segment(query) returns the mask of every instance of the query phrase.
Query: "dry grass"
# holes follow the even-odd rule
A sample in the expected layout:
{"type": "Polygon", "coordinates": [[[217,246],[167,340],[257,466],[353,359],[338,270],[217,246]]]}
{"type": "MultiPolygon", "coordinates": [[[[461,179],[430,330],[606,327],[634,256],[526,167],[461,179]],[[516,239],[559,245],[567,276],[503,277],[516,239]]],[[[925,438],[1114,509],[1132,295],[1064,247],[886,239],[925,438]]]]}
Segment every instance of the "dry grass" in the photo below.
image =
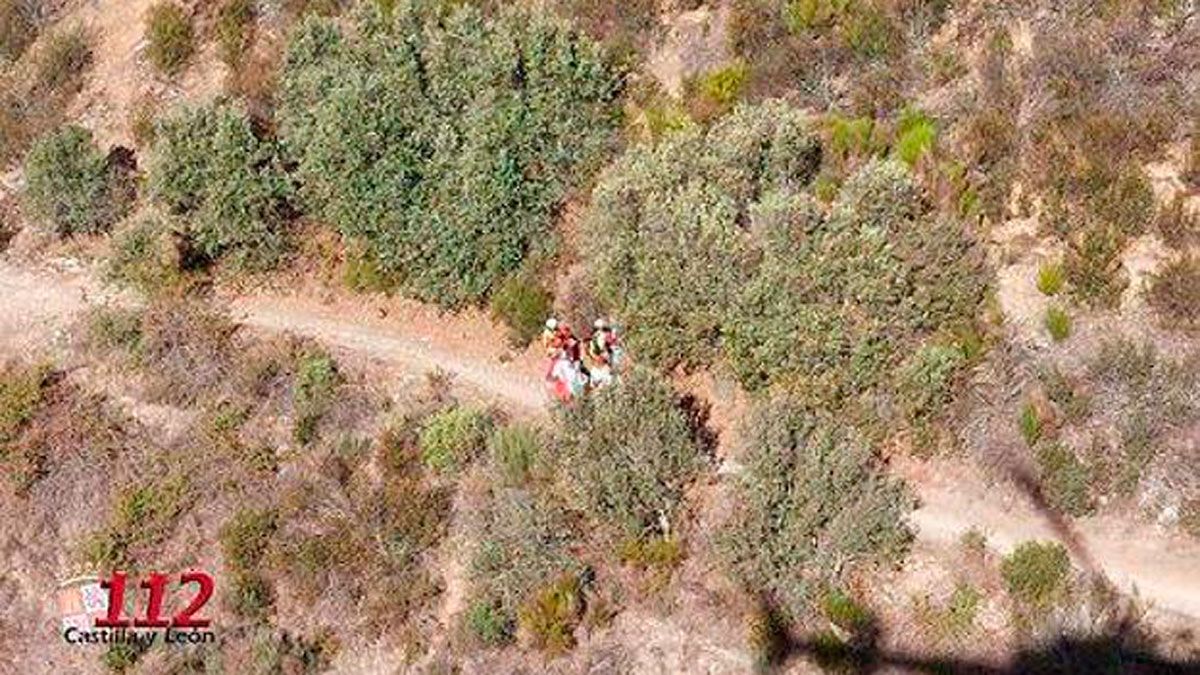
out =
{"type": "MultiPolygon", "coordinates": [[[[217,541],[225,570],[219,589],[222,602],[207,609],[232,630],[219,651],[227,667],[252,653],[256,668],[327,662],[339,642],[367,632],[398,635],[418,612],[425,613],[439,592],[429,557],[446,532],[452,491],[448,483],[425,472],[415,455],[381,464],[374,462],[387,439],[375,439],[376,420],[385,411],[353,372],[333,371],[313,345],[291,340],[263,341],[229,330],[229,323],[194,301],[153,304],[144,311],[99,313],[92,321],[91,351],[158,387],[169,377],[187,385],[169,399],[200,411],[186,430],[169,439],[158,430],[144,433],[134,421],[109,413],[110,405],[36,369],[12,367],[0,379],[4,461],[11,477],[26,476],[19,490],[29,498],[12,503],[17,518],[35,518],[47,528],[67,527],[64,518],[76,518],[74,503],[61,503],[77,486],[90,496],[78,504],[89,511],[82,524],[71,522],[72,542],[82,560],[99,569],[194,566],[197,540],[217,541]],[[288,431],[296,407],[312,406],[322,398],[322,423],[304,451],[297,452],[288,431]],[[329,633],[315,631],[305,614],[315,596],[351,621],[329,633]],[[260,629],[276,612],[301,632],[290,636],[260,629]],[[77,464],[86,465],[86,480],[79,481],[77,464]]],[[[162,657],[174,665],[176,655],[162,657]]]]}
{"type": "Polygon", "coordinates": [[[1166,324],[1170,326],[1188,329],[1200,328],[1200,256],[1186,256],[1171,262],[1153,276],[1149,285],[1148,300],[1166,324]]]}
{"type": "Polygon", "coordinates": [[[91,37],[82,26],[68,26],[44,38],[36,48],[26,53],[20,61],[10,66],[0,63],[0,165],[19,158],[35,139],[53,130],[65,121],[65,111],[80,88],[91,62],[91,37]]]}
{"type": "Polygon", "coordinates": [[[1155,220],[1155,230],[1169,246],[1178,249],[1200,242],[1200,215],[1193,210],[1188,208],[1186,199],[1180,196],[1166,206],[1161,208],[1155,220]]]}
{"type": "Polygon", "coordinates": [[[183,69],[195,51],[195,36],[191,17],[185,9],[169,0],[165,0],[152,6],[146,16],[147,55],[151,63],[162,73],[168,75],[175,75],[183,69]]]}

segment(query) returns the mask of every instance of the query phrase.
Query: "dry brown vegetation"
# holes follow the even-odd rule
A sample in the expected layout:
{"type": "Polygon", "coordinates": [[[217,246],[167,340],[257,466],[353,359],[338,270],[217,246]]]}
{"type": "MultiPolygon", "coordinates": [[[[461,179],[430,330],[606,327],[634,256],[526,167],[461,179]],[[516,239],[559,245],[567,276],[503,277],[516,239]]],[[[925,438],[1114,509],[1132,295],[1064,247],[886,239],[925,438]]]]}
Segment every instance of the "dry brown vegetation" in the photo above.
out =
{"type": "MultiPolygon", "coordinates": [[[[908,518],[916,504],[887,461],[960,449],[1066,532],[1077,517],[1118,518],[1200,537],[1200,482],[1196,480],[1200,361],[1191,342],[1200,323],[1200,220],[1195,209],[1200,143],[1193,106],[1198,18],[1171,1],[730,0],[729,60],[687,75],[675,99],[642,66],[677,17],[704,3],[554,1],[546,15],[496,2],[410,3],[328,0],[160,2],[147,15],[145,56],[174,90],[210,64],[209,40],[229,73],[220,103],[167,112],[152,93],[124,116],[146,158],[144,175],[67,123],[104,40],[33,0],[0,0],[0,162],[25,165],[21,203],[0,194],[0,251],[22,224],[41,220],[63,235],[111,232],[105,276],[143,297],[93,311],[65,363],[5,363],[0,370],[0,514],[29,532],[0,531],[11,574],[52,586],[60,569],[219,569],[218,645],[180,652],[109,649],[104,667],[152,672],[311,672],[363,668],[359,652],[386,644],[388,666],[418,670],[568,668],[627,662],[604,651],[622,628],[647,644],[696,618],[744,616],[744,635],[726,638],[765,670],[811,664],[827,672],[856,672],[898,661],[949,672],[984,665],[1024,672],[1099,672],[1138,660],[1160,666],[1142,610],[1110,588],[1073,546],[1028,541],[1001,559],[979,535],[964,552],[914,550],[908,518]],[[615,386],[532,421],[471,399],[440,374],[399,398],[384,393],[381,370],[306,339],[258,335],[218,310],[209,291],[251,270],[269,283],[307,276],[310,252],[343,263],[344,283],[360,293],[402,292],[455,308],[485,306],[508,327],[506,359],[533,339],[552,310],[579,327],[605,315],[627,323],[626,344],[638,365],[615,386]],[[711,427],[703,399],[677,390],[695,375],[718,382],[701,397],[754,400],[711,427]],[[1011,264],[1028,265],[1029,298],[998,283],[1011,264]],[[997,316],[1025,302],[1033,319],[997,316]]],[[[734,620],[683,637],[690,653],[734,620]]],[[[111,111],[82,110],[84,128],[111,111]]]]}

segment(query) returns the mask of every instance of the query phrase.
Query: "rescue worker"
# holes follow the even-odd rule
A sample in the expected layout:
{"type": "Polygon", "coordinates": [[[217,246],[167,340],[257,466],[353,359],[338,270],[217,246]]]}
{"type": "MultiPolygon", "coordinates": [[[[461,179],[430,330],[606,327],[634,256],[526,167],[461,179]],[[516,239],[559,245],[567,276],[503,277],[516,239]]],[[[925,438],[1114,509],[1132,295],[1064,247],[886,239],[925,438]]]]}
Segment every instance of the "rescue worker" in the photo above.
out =
{"type": "Polygon", "coordinates": [[[559,333],[559,323],[556,318],[552,317],[547,319],[540,337],[540,343],[544,350],[547,357],[553,359],[557,357],[562,348],[562,345],[559,333]]]}
{"type": "Polygon", "coordinates": [[[556,333],[559,345],[566,357],[573,363],[580,363],[582,350],[578,339],[568,325],[562,322],[558,322],[558,327],[556,333]]]}
{"type": "Polygon", "coordinates": [[[597,318],[594,323],[594,330],[588,342],[587,352],[590,359],[598,365],[611,366],[612,348],[615,343],[615,334],[603,318],[597,318]]]}
{"type": "Polygon", "coordinates": [[[616,359],[618,346],[615,330],[604,319],[600,318],[594,322],[594,330],[587,343],[587,352],[591,365],[591,380],[594,387],[603,387],[611,384],[615,376],[616,359]]]}

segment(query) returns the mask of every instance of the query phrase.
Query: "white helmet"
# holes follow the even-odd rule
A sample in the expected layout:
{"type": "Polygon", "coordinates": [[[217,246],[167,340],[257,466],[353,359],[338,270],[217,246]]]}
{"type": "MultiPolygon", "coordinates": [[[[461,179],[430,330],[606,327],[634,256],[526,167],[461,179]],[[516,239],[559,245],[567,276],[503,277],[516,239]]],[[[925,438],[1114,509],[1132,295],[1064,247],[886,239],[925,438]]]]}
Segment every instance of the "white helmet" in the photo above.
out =
{"type": "Polygon", "coordinates": [[[552,317],[546,320],[545,325],[546,329],[550,330],[554,330],[558,327],[558,322],[556,318],[552,317]]]}
{"type": "Polygon", "coordinates": [[[608,326],[604,318],[597,318],[594,322],[594,328],[600,330],[604,329],[608,326]]]}

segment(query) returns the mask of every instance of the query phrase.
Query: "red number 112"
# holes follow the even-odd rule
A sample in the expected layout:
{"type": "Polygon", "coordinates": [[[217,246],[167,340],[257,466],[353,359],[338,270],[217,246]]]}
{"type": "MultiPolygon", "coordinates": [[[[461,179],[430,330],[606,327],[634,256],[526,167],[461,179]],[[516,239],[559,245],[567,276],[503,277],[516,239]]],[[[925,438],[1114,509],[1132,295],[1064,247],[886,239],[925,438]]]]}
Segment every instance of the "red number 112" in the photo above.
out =
{"type": "Polygon", "coordinates": [[[195,617],[213,595],[214,585],[211,575],[204,572],[188,572],[180,575],[180,586],[195,583],[199,586],[196,594],[188,605],[169,620],[162,618],[161,614],[168,578],[162,573],[151,573],[147,579],[141,582],[140,586],[149,592],[145,616],[132,619],[122,618],[125,602],[127,574],[123,572],[114,572],[111,578],[101,582],[101,587],[108,591],[108,607],[106,616],[95,619],[95,626],[99,628],[141,627],[152,628],[204,628],[211,624],[211,620],[195,617]]]}

